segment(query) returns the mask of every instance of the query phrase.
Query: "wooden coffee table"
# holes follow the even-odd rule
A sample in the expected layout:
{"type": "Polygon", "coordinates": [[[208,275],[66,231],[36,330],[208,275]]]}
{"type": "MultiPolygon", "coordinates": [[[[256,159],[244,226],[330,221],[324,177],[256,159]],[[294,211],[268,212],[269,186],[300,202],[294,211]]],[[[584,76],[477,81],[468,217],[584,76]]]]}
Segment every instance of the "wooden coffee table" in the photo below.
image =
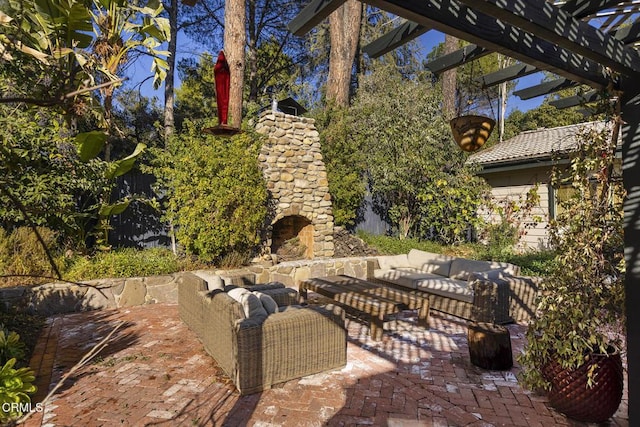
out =
{"type": "Polygon", "coordinates": [[[341,305],[346,306],[368,315],[370,320],[370,335],[375,340],[381,340],[383,331],[384,315],[397,313],[403,310],[418,310],[418,324],[428,329],[428,320],[429,304],[428,299],[417,296],[401,290],[390,288],[380,284],[344,275],[339,275],[305,280],[300,283],[300,294],[306,300],[308,291],[314,292],[331,299],[341,305]]]}

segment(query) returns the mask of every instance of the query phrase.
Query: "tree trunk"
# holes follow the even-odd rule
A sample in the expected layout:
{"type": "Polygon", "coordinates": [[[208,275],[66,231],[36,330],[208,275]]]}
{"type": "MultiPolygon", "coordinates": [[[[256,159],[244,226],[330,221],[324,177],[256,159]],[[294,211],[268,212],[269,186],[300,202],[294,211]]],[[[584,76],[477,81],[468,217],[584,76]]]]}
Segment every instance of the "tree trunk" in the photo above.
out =
{"type": "Polygon", "coordinates": [[[224,39],[225,55],[229,64],[230,70],[230,85],[229,106],[230,122],[233,127],[237,128],[241,128],[242,116],[243,84],[244,79],[245,57],[246,31],[245,27],[246,15],[246,2],[242,0],[226,0],[225,9],[225,22],[224,39]]]}
{"type": "Polygon", "coordinates": [[[178,30],[178,0],[170,0],[169,7],[165,6],[169,13],[170,33],[171,39],[168,46],[169,55],[167,59],[168,65],[167,74],[165,80],[165,88],[164,93],[165,97],[164,110],[164,128],[165,146],[167,140],[173,133],[175,129],[174,110],[174,80],[176,61],[177,42],[178,30]]]}
{"type": "MultiPolygon", "coordinates": [[[[442,78],[443,98],[443,112],[446,120],[450,120],[457,115],[456,108],[456,93],[457,87],[456,83],[457,73],[456,68],[443,72],[442,78]]],[[[448,54],[453,52],[459,48],[459,44],[458,39],[447,34],[445,35],[444,54],[448,54]]]]}
{"type": "Polygon", "coordinates": [[[349,0],[329,16],[330,27],[330,39],[331,47],[327,88],[327,100],[332,101],[338,106],[345,107],[349,105],[350,84],[355,55],[359,37],[360,25],[362,14],[362,6],[358,0],[349,0]]]}

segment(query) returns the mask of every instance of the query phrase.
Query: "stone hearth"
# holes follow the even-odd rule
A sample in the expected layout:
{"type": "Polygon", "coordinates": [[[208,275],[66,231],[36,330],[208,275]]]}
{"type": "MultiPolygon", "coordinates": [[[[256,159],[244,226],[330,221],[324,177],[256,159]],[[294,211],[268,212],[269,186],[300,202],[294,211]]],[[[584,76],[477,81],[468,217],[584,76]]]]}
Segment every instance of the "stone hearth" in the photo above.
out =
{"type": "Polygon", "coordinates": [[[334,220],[326,170],[321,151],[319,136],[314,124],[315,120],[277,112],[267,111],[261,114],[256,128],[257,132],[268,136],[268,140],[264,143],[259,156],[268,189],[274,202],[275,212],[266,236],[265,251],[274,254],[287,241],[296,237],[306,248],[303,256],[308,259],[330,257],[334,255],[333,227],[334,220]]]}

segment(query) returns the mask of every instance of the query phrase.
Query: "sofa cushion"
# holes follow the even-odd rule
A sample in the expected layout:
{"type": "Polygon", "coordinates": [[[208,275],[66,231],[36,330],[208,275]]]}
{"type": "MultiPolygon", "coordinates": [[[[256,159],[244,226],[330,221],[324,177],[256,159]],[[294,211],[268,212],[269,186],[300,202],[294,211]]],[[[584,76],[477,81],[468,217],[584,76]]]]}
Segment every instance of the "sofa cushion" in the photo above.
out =
{"type": "Polygon", "coordinates": [[[257,296],[263,307],[268,314],[272,314],[278,312],[278,305],[274,299],[269,295],[265,293],[257,291],[254,291],[253,294],[257,296]]]}
{"type": "Polygon", "coordinates": [[[408,261],[411,266],[421,271],[432,273],[448,277],[450,272],[451,264],[454,258],[452,257],[440,254],[432,253],[416,249],[411,249],[408,254],[408,261]]]}
{"type": "Polygon", "coordinates": [[[424,274],[419,272],[415,269],[406,267],[407,268],[391,269],[386,270],[380,269],[374,270],[374,276],[375,278],[391,282],[395,284],[403,286],[411,289],[415,289],[413,282],[413,278],[409,277],[413,274],[424,274]]]}
{"type": "Polygon", "coordinates": [[[493,263],[489,261],[485,261],[471,260],[460,258],[456,258],[452,261],[449,276],[450,278],[454,279],[467,281],[471,273],[477,272],[481,272],[493,269],[493,263]]]}
{"type": "Polygon", "coordinates": [[[229,291],[228,294],[230,297],[237,301],[241,304],[246,318],[250,318],[260,316],[267,316],[268,314],[258,297],[248,290],[244,288],[236,288],[229,291]]]}
{"type": "Polygon", "coordinates": [[[245,287],[255,285],[255,274],[251,273],[232,273],[228,275],[221,276],[224,282],[225,286],[232,286],[245,287]]]}
{"type": "Polygon", "coordinates": [[[220,290],[224,290],[224,284],[223,279],[219,276],[206,271],[194,271],[193,274],[203,279],[207,284],[207,288],[209,291],[220,290]]]}
{"type": "Polygon", "coordinates": [[[380,256],[377,258],[380,266],[380,269],[384,270],[388,270],[393,268],[404,267],[411,267],[411,266],[408,260],[407,254],[401,254],[397,255],[380,256]]]}
{"type": "Polygon", "coordinates": [[[440,276],[435,276],[437,277],[424,278],[416,280],[415,283],[417,290],[437,295],[464,302],[473,303],[474,295],[468,281],[459,280],[448,278],[444,278],[440,276]]]}

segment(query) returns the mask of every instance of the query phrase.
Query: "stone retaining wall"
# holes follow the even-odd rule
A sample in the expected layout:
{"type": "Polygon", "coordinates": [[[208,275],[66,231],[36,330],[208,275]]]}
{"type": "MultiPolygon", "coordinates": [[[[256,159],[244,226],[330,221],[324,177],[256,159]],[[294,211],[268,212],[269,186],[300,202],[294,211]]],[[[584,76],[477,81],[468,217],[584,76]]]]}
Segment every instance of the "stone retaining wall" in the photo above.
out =
{"type": "MultiPolygon", "coordinates": [[[[0,288],[0,300],[6,309],[16,308],[20,310],[49,316],[57,314],[98,309],[110,309],[157,303],[178,303],[178,286],[182,272],[168,275],[130,278],[91,280],[83,284],[61,283],[53,283],[30,287],[0,288]]],[[[211,270],[210,273],[226,276],[255,275],[256,283],[264,283],[272,281],[279,281],[292,288],[298,289],[300,281],[310,278],[344,274],[364,279],[372,274],[375,263],[375,257],[348,258],[294,261],[278,264],[271,267],[256,265],[234,270],[211,270]]]]}

